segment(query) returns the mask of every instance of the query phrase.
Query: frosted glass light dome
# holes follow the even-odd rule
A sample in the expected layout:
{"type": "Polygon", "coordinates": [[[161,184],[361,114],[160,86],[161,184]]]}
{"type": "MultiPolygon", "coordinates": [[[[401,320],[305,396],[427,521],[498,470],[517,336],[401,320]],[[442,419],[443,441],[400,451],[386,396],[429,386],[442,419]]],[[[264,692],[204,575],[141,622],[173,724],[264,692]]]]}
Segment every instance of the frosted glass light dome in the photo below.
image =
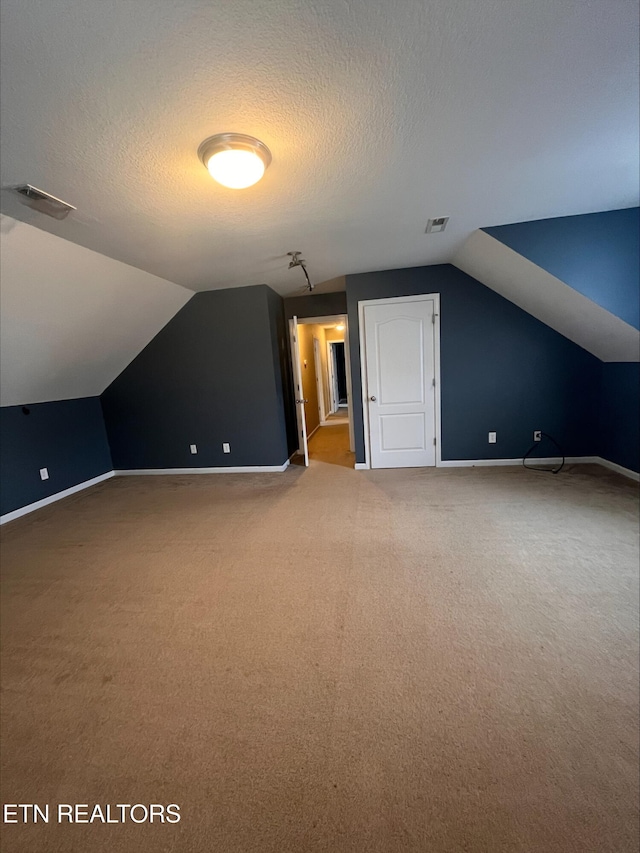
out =
{"type": "Polygon", "coordinates": [[[210,137],[201,144],[198,151],[199,157],[215,180],[226,187],[237,189],[249,187],[260,180],[271,161],[271,155],[267,147],[261,142],[253,137],[242,134],[224,133],[210,137]]]}

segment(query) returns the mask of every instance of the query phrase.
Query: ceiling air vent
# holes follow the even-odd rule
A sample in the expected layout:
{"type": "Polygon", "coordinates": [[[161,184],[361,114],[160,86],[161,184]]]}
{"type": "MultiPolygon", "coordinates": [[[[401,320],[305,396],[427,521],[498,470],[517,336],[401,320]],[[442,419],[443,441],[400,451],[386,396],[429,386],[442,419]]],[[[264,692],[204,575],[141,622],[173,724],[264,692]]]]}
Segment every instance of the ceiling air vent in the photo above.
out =
{"type": "Polygon", "coordinates": [[[440,217],[429,219],[427,224],[426,233],[438,233],[444,231],[449,220],[449,216],[443,216],[445,217],[440,217]]]}
{"type": "Polygon", "coordinates": [[[67,203],[58,198],[31,185],[27,184],[21,186],[15,187],[16,192],[22,196],[24,200],[23,203],[36,210],[60,220],[65,218],[69,212],[77,209],[72,205],[67,203]]]}

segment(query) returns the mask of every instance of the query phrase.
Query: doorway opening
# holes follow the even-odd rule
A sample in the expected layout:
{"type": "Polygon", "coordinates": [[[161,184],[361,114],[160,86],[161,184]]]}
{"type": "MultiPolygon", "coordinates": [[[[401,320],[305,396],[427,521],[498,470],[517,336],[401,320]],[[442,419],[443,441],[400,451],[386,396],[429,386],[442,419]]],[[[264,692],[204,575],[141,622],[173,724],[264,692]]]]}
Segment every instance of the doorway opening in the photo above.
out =
{"type": "Polygon", "coordinates": [[[344,341],[334,340],[328,340],[327,345],[328,401],[330,405],[330,410],[325,419],[333,423],[340,422],[348,423],[349,414],[348,407],[348,398],[345,347],[344,341]]]}
{"type": "Polygon", "coordinates": [[[295,390],[295,399],[299,446],[297,456],[291,461],[308,466],[309,459],[353,468],[355,463],[353,427],[351,411],[351,378],[348,339],[348,320],[344,314],[309,318],[294,318],[290,320],[291,352],[295,390]]]}

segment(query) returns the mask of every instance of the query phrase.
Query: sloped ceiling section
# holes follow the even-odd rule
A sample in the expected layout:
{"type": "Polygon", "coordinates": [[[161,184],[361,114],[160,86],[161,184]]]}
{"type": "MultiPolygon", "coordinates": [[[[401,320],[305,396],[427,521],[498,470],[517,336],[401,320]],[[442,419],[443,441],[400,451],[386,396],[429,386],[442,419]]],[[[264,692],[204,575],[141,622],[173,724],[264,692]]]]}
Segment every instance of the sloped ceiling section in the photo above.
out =
{"type": "Polygon", "coordinates": [[[563,217],[482,228],[490,235],[635,328],[640,330],[640,207],[563,217]]]}
{"type": "Polygon", "coordinates": [[[0,270],[0,405],[7,406],[99,395],[193,295],[193,291],[3,215],[0,219],[2,246],[0,270]]]}
{"type": "Polygon", "coordinates": [[[640,362],[640,332],[632,326],[482,230],[478,230],[471,235],[453,258],[456,266],[605,362],[640,362]]]}

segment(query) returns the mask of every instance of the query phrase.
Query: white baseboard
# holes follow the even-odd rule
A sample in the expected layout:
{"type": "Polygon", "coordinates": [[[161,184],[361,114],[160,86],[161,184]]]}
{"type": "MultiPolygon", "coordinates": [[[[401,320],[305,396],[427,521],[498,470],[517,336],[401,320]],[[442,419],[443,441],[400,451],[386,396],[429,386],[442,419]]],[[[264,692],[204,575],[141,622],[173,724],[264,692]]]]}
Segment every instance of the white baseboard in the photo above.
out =
{"type": "MultiPolygon", "coordinates": [[[[110,471],[35,502],[0,516],[0,524],[6,523],[106,480],[114,476],[193,474],[236,473],[277,473],[284,472],[290,464],[290,458],[280,466],[248,466],[204,468],[136,469],[110,471]]],[[[522,466],[522,459],[482,459],[478,460],[441,460],[437,467],[448,468],[471,467],[522,466]]],[[[566,457],[565,464],[597,464],[640,483],[640,474],[596,455],[587,457],[566,457]]],[[[542,465],[559,464],[562,458],[556,457],[538,458],[534,461],[542,465]]],[[[370,466],[365,463],[356,462],[354,466],[355,470],[369,470],[370,466]]]]}
{"type": "Polygon", "coordinates": [[[8,522],[76,493],[106,480],[114,476],[114,471],[110,471],[83,482],[30,504],[0,516],[0,525],[8,522]]]}
{"type": "MultiPolygon", "coordinates": [[[[523,464],[522,458],[514,459],[488,459],[466,460],[445,460],[439,461],[437,467],[447,468],[474,467],[519,466],[523,464]]],[[[585,456],[581,457],[565,457],[565,464],[598,464],[636,481],[640,481],[640,474],[597,456],[585,456]]],[[[563,457],[537,457],[527,459],[527,464],[531,466],[540,465],[559,465],[563,457]]]]}
{"type": "MultiPolygon", "coordinates": [[[[442,460],[437,463],[437,467],[446,468],[471,467],[521,466],[523,462],[522,458],[486,459],[464,460],[442,460]]],[[[551,465],[561,464],[562,457],[538,457],[527,460],[528,464],[551,465]]],[[[565,463],[595,462],[597,457],[566,457],[565,463]]]]}
{"type": "Polygon", "coordinates": [[[618,464],[605,459],[601,457],[595,457],[596,462],[604,467],[616,472],[637,482],[640,482],[640,473],[634,471],[626,468],[618,464]]]}
{"type": "Polygon", "coordinates": [[[311,439],[311,438],[320,427],[322,425],[321,421],[307,436],[307,441],[311,439]]]}
{"type": "Polygon", "coordinates": [[[194,474],[240,473],[277,473],[285,471],[291,462],[288,458],[282,465],[276,466],[245,466],[182,468],[150,469],[118,469],[113,472],[117,476],[163,475],[194,474]]]}

